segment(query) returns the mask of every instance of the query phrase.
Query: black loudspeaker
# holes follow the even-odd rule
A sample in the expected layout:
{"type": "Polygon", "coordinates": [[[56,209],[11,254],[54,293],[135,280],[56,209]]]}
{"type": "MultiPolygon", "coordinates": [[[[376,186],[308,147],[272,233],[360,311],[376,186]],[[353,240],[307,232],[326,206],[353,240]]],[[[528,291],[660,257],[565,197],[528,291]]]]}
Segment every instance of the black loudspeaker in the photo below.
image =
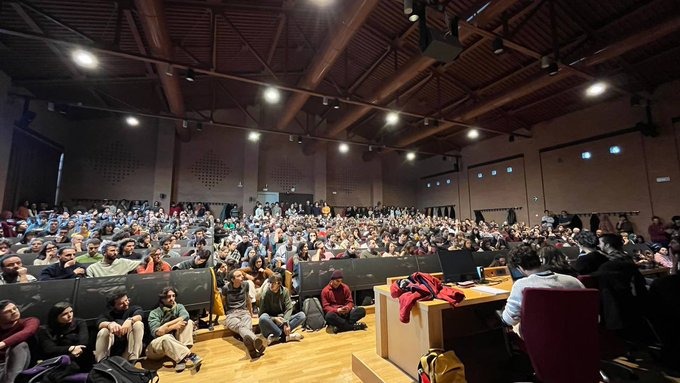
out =
{"type": "Polygon", "coordinates": [[[420,39],[420,48],[423,55],[433,58],[440,62],[450,62],[455,60],[462,51],[463,49],[457,37],[451,34],[430,28],[421,28],[420,34],[424,33],[427,35],[420,39]]]}

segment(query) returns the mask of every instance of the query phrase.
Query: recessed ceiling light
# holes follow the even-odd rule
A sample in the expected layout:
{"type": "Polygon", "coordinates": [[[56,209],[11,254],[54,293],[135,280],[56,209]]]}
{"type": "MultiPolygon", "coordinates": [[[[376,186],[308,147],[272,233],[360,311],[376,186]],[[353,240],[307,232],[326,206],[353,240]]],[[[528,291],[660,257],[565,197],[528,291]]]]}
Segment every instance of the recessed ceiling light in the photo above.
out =
{"type": "Polygon", "coordinates": [[[259,132],[250,132],[248,136],[248,139],[253,142],[255,142],[259,140],[261,135],[259,132]]]}
{"type": "Polygon", "coordinates": [[[275,104],[279,102],[281,97],[280,92],[277,88],[273,87],[269,87],[265,89],[264,93],[264,97],[265,101],[271,104],[275,104]]]}
{"type": "Polygon", "coordinates": [[[84,68],[93,69],[97,67],[99,63],[97,57],[90,52],[82,49],[77,49],[72,52],[71,57],[76,64],[84,68]]]}
{"type": "Polygon", "coordinates": [[[133,116],[127,116],[125,120],[128,125],[131,126],[138,126],[140,123],[139,119],[133,116]]]}
{"type": "Polygon", "coordinates": [[[385,118],[385,122],[389,125],[394,125],[399,121],[399,117],[398,113],[394,112],[390,112],[386,114],[385,118]]]}
{"type": "Polygon", "coordinates": [[[609,149],[610,154],[620,154],[621,152],[621,148],[618,146],[611,146],[609,149]]]}
{"type": "Polygon", "coordinates": [[[471,139],[475,139],[479,137],[479,131],[476,129],[470,129],[467,134],[467,137],[471,139]]]}
{"type": "Polygon", "coordinates": [[[406,155],[406,159],[410,161],[411,161],[415,160],[416,156],[415,152],[408,152],[406,155]]]}
{"type": "Polygon", "coordinates": [[[585,92],[586,96],[590,97],[594,97],[598,96],[602,94],[606,91],[607,87],[607,84],[603,82],[596,82],[588,87],[585,92]]]}
{"type": "Polygon", "coordinates": [[[592,158],[592,156],[591,152],[587,151],[581,153],[581,158],[587,160],[592,158]]]}
{"type": "Polygon", "coordinates": [[[338,150],[342,153],[347,153],[349,150],[349,145],[345,143],[341,143],[340,145],[339,143],[338,150]]]}

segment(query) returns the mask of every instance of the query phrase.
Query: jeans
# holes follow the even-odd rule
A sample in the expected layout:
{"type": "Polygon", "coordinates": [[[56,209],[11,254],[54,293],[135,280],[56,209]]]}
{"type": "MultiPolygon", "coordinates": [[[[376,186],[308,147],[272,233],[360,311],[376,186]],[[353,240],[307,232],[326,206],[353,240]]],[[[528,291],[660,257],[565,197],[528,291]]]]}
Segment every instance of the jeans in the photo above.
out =
{"type": "MultiPolygon", "coordinates": [[[[281,338],[283,334],[283,325],[279,326],[277,325],[269,314],[263,313],[259,318],[259,324],[262,335],[266,338],[270,335],[272,335],[276,338],[281,338]]],[[[293,315],[292,315],[288,323],[290,328],[291,332],[301,325],[306,319],[304,312],[299,312],[293,315]]]]}
{"type": "Polygon", "coordinates": [[[31,360],[31,356],[28,344],[26,342],[22,342],[6,350],[4,362],[0,360],[0,383],[13,383],[18,374],[29,366],[31,360]]]}

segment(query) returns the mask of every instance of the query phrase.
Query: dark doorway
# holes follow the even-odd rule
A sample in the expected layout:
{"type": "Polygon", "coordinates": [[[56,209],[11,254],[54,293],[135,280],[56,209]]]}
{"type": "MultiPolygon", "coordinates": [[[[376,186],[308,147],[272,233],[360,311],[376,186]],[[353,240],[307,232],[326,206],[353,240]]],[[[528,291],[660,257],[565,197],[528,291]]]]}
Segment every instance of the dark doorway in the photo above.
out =
{"type": "Polygon", "coordinates": [[[63,152],[62,148],[46,139],[32,132],[15,127],[13,134],[11,153],[9,163],[3,205],[5,209],[13,211],[17,208],[19,204],[26,200],[37,203],[45,202],[51,208],[55,202],[60,159],[63,152]]]}

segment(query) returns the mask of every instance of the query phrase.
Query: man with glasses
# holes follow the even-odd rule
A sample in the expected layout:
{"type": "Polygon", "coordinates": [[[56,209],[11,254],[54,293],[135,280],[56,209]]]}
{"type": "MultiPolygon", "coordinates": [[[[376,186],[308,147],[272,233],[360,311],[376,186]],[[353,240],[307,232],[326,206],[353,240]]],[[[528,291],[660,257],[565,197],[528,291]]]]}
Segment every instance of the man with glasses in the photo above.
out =
{"type": "Polygon", "coordinates": [[[76,257],[76,262],[83,265],[87,265],[101,261],[105,257],[99,251],[99,249],[101,242],[99,239],[93,238],[87,241],[86,244],[87,253],[76,257]]]}
{"type": "Polygon", "coordinates": [[[77,263],[75,259],[75,249],[71,247],[63,247],[58,250],[59,261],[43,269],[38,277],[40,281],[77,278],[85,276],[85,269],[79,265],[77,263]]]}
{"type": "Polygon", "coordinates": [[[140,358],[143,344],[144,329],[144,325],[142,321],[143,309],[139,306],[131,306],[127,293],[124,291],[120,291],[107,298],[107,311],[99,316],[97,320],[97,327],[99,330],[97,334],[95,349],[95,358],[97,362],[111,355],[120,355],[129,361],[134,361],[140,358]]]}

